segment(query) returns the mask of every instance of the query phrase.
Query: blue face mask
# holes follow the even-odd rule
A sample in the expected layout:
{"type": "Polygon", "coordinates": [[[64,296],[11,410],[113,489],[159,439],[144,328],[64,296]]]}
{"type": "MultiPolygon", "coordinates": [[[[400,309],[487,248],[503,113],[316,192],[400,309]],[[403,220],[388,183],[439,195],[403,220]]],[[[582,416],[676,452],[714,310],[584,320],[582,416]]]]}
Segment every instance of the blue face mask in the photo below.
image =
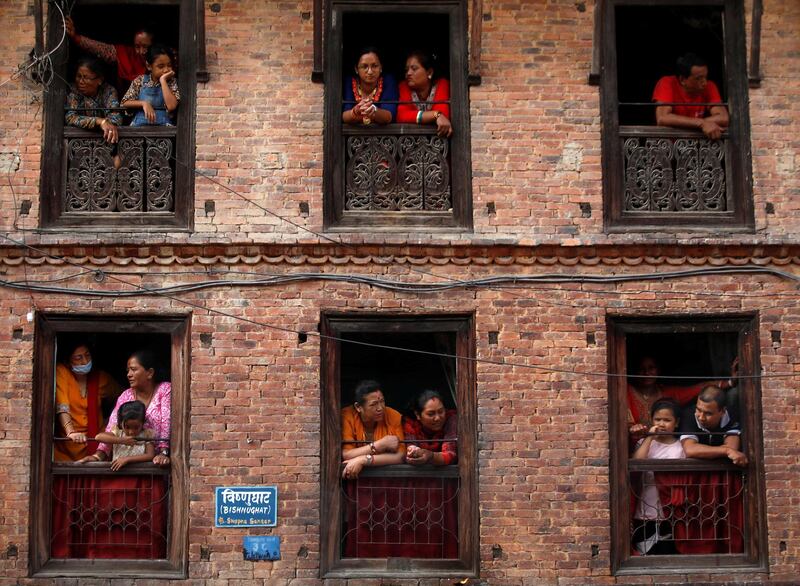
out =
{"type": "Polygon", "coordinates": [[[86,364],[82,365],[71,365],[71,370],[76,374],[85,375],[89,373],[92,369],[92,361],[90,361],[86,364]]]}

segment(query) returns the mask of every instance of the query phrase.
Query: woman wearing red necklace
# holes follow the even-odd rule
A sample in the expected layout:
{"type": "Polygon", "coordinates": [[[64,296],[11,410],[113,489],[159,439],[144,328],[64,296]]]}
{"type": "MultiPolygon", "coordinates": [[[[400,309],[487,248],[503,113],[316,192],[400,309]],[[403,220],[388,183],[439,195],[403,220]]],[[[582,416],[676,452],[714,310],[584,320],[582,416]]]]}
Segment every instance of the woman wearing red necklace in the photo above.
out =
{"type": "Polygon", "coordinates": [[[405,80],[400,83],[399,90],[399,104],[396,120],[400,123],[412,123],[437,126],[437,135],[443,137],[451,137],[453,130],[450,120],[450,91],[448,79],[442,78],[434,78],[434,60],[426,53],[420,50],[414,50],[407,57],[405,67],[405,80]]]}
{"type": "Polygon", "coordinates": [[[365,47],[359,51],[355,67],[356,76],[349,77],[345,80],[343,110],[342,119],[345,124],[368,125],[374,123],[383,125],[391,123],[396,115],[398,95],[396,82],[390,74],[383,75],[382,65],[378,50],[374,47],[365,47]],[[383,103],[387,101],[393,103],[383,103]]]}

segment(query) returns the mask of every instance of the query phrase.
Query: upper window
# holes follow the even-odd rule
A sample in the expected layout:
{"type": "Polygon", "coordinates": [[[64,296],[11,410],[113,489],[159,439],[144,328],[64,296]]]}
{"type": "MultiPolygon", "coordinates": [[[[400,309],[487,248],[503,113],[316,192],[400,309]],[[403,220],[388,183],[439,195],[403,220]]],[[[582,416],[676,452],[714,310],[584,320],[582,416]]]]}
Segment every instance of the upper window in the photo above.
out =
{"type": "Polygon", "coordinates": [[[49,10],[48,47],[58,48],[52,59],[58,70],[45,95],[46,118],[41,183],[42,226],[46,228],[73,227],[157,227],[190,228],[192,214],[195,86],[198,49],[195,40],[197,18],[195,0],[142,3],[118,3],[78,0],[66,18],[67,39],[59,46],[63,32],[60,12],[49,10]]]}
{"type": "Polygon", "coordinates": [[[186,567],[187,496],[184,490],[186,434],[182,416],[174,415],[187,412],[185,366],[178,361],[187,351],[186,323],[183,318],[133,320],[48,316],[37,321],[36,378],[34,390],[35,440],[32,446],[31,569],[33,576],[60,576],[157,575],[161,577],[182,577],[186,567]]]}
{"type": "Polygon", "coordinates": [[[476,406],[473,365],[467,358],[474,354],[471,318],[462,316],[400,317],[329,315],[323,317],[323,354],[326,358],[323,374],[322,518],[329,520],[321,529],[322,577],[388,576],[419,577],[447,574],[474,575],[478,568],[476,446],[476,406]],[[418,351],[413,353],[388,348],[393,346],[418,351]]]}
{"type": "Polygon", "coordinates": [[[608,230],[753,229],[753,215],[743,8],[741,0],[716,0],[699,6],[659,0],[606,0],[603,6],[602,89],[605,224],[608,230]]]}
{"type": "Polygon", "coordinates": [[[629,375],[616,377],[610,391],[611,474],[613,567],[616,573],[651,573],[655,571],[700,570],[741,567],[752,570],[766,568],[764,497],[759,388],[752,374],[758,371],[756,319],[746,316],[692,317],[686,318],[640,319],[619,317],[610,319],[609,346],[611,372],[629,375]]]}
{"type": "Polygon", "coordinates": [[[326,111],[325,138],[325,224],[328,229],[472,228],[469,147],[469,110],[467,100],[467,72],[466,1],[460,0],[410,5],[402,2],[376,3],[333,0],[327,16],[325,87],[326,111]]]}

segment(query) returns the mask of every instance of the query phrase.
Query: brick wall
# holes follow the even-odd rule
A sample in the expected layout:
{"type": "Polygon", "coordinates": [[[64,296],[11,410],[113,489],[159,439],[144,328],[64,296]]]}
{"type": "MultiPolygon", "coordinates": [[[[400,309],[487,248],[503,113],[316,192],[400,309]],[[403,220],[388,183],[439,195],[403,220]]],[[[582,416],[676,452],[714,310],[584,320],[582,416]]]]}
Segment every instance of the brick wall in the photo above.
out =
{"type": "MultiPolygon", "coordinates": [[[[639,242],[642,235],[603,234],[600,153],[599,89],[586,83],[592,55],[593,5],[570,1],[484,3],[481,61],[482,86],[470,88],[474,217],[474,234],[394,234],[398,239],[431,242],[516,242],[573,245],[639,242]],[[591,217],[586,217],[579,204],[591,205],[591,217]],[[486,211],[492,201],[497,213],[486,211]]],[[[197,168],[265,207],[313,231],[322,228],[322,128],[324,86],[309,82],[312,60],[311,2],[264,3],[252,0],[220,3],[220,12],[206,11],[208,67],[212,80],[197,87],[197,168]],[[309,215],[300,212],[302,202],[309,203],[309,215]]],[[[750,90],[756,234],[746,235],[660,233],[645,236],[655,241],[776,243],[790,241],[799,215],[792,196],[800,189],[797,177],[798,93],[798,40],[791,32],[800,27],[800,10],[794,1],[772,2],[764,12],[761,57],[764,79],[760,88],[750,90]]],[[[316,237],[269,214],[199,177],[195,187],[195,233],[170,235],[171,243],[310,241],[316,237]],[[213,199],[217,211],[207,215],[205,203],[213,199]]],[[[1,89],[0,104],[10,115],[4,117],[0,164],[17,168],[12,177],[18,199],[30,199],[33,207],[24,221],[29,228],[38,224],[39,124],[38,106],[16,82],[1,89]]],[[[21,63],[32,45],[33,23],[26,2],[5,2],[0,15],[16,31],[1,42],[9,64],[21,63]]],[[[44,242],[107,240],[107,236],[31,235],[44,242]]],[[[8,189],[1,191],[4,226],[13,224],[13,199],[8,189]]],[[[114,238],[123,242],[158,242],[162,236],[127,233],[114,238]]],[[[357,234],[341,235],[342,240],[382,242],[386,236],[357,234]]]]}
{"type": "MultiPolygon", "coordinates": [[[[559,272],[567,275],[652,273],[684,268],[755,263],[797,275],[799,196],[800,5],[793,0],[766,2],[762,38],[763,86],[750,90],[756,233],[748,235],[702,234],[604,234],[602,220],[599,89],[586,84],[592,48],[593,4],[562,0],[501,3],[483,0],[482,85],[470,89],[475,231],[471,234],[336,234],[356,248],[318,246],[317,236],[279,220],[201,178],[195,186],[195,232],[102,234],[28,232],[38,225],[41,121],[37,95],[15,81],[0,87],[0,193],[0,232],[70,258],[81,267],[123,271],[125,278],[148,287],[201,281],[203,271],[364,273],[414,281],[442,281],[421,270],[452,279],[559,272]],[[31,202],[30,214],[17,218],[23,199],[31,202]],[[585,218],[579,204],[591,204],[591,216],[585,218]]],[[[33,328],[26,318],[28,311],[76,314],[192,313],[191,361],[189,575],[191,583],[319,583],[319,341],[313,336],[300,345],[295,335],[263,329],[156,296],[114,300],[3,289],[0,298],[0,371],[6,374],[0,413],[0,584],[49,583],[27,578],[30,458],[33,328]],[[223,484],[278,484],[281,504],[278,528],[269,532],[282,537],[282,562],[242,562],[241,531],[212,528],[213,486],[223,484]]],[[[547,373],[482,363],[477,368],[479,429],[481,577],[491,584],[653,584],[651,576],[610,576],[608,389],[605,378],[547,373]]],[[[797,290],[792,281],[774,276],[721,276],[603,286],[570,285],[510,290],[466,290],[423,296],[349,284],[312,282],[279,288],[215,288],[179,298],[246,318],[313,332],[323,309],[411,313],[476,312],[477,357],[595,372],[607,370],[606,319],[607,314],[758,312],[761,362],[767,374],[794,374],[799,341],[797,290]],[[774,329],[783,333],[776,348],[769,333],[774,329]],[[489,344],[488,333],[499,331],[498,345],[489,344]],[[699,294],[725,290],[727,298],[699,294]]],[[[257,203],[314,232],[322,229],[322,145],[324,88],[309,81],[312,63],[312,3],[222,0],[220,12],[205,10],[210,82],[197,88],[197,168],[257,203]]],[[[794,378],[770,378],[761,382],[770,573],[657,576],[659,581],[682,583],[738,581],[792,583],[800,576],[797,493],[800,488],[800,417],[794,378]]],[[[80,269],[39,257],[20,265],[25,248],[8,246],[0,250],[0,278],[9,281],[45,279],[59,286],[114,290],[125,286],[109,279],[100,284],[84,276],[67,279],[80,269]]],[[[3,78],[24,60],[34,41],[30,3],[15,0],[1,3],[3,78]]],[[[391,579],[386,584],[417,583],[391,579]]]]}
{"type": "MultiPolygon", "coordinates": [[[[161,298],[110,301],[35,294],[32,302],[38,311],[83,314],[192,313],[190,499],[190,577],[197,580],[269,579],[273,583],[315,583],[319,557],[319,343],[313,335],[302,345],[295,335],[261,328],[161,298]],[[212,528],[214,485],[278,484],[281,503],[278,528],[267,531],[282,538],[283,561],[273,563],[241,561],[241,537],[251,531],[212,528]],[[201,548],[210,553],[201,561],[201,548]]],[[[477,369],[479,433],[481,576],[492,584],[572,583],[639,583],[642,578],[609,578],[608,392],[604,377],[559,374],[479,363],[477,369]]],[[[476,313],[477,358],[595,372],[606,370],[606,315],[611,314],[686,314],[758,312],[761,361],[767,374],[793,374],[800,332],[793,324],[797,321],[797,295],[793,282],[769,276],[713,276],[674,281],[580,288],[574,285],[534,287],[526,291],[459,291],[421,297],[354,285],[310,283],[278,288],[217,288],[180,298],[235,316],[313,333],[322,310],[418,313],[465,311],[476,313]],[[774,345],[770,331],[781,330],[781,343],[774,345]],[[489,344],[489,332],[499,331],[498,344],[489,344]],[[702,293],[720,290],[730,295],[720,298],[702,293]]],[[[24,316],[31,306],[30,296],[15,293],[4,296],[2,307],[3,364],[10,378],[0,415],[4,434],[0,457],[7,468],[2,495],[2,573],[14,580],[25,578],[27,543],[28,440],[30,431],[31,365],[34,331],[24,316]],[[11,543],[19,549],[16,556],[7,555],[11,543]]],[[[798,410],[793,378],[769,378],[761,383],[771,574],[735,575],[756,582],[790,580],[797,575],[800,552],[794,538],[798,519],[792,491],[797,483],[798,410]]],[[[491,262],[484,266],[422,265],[418,268],[457,279],[500,274],[528,275],[575,270],[562,264],[529,266],[491,262]]],[[[193,283],[203,277],[159,274],[201,268],[196,264],[158,266],[151,262],[141,282],[193,283]]],[[[318,264],[214,264],[213,268],[258,272],[317,271],[318,264]]],[[[404,266],[380,266],[360,265],[359,272],[415,281],[404,266]]],[[[76,270],[28,266],[28,279],[67,276],[76,270]]],[[[620,269],[619,273],[651,273],[665,266],[644,264],[620,269]]],[[[729,575],[683,576],[684,581],[724,581],[729,575]]],[[[91,278],[70,279],[69,287],[92,287],[91,278]]],[[[124,279],[138,283],[138,269],[123,268],[124,279]]],[[[5,278],[22,278],[20,267],[9,269],[5,278]]],[[[603,263],[584,272],[604,273],[603,263]]]]}

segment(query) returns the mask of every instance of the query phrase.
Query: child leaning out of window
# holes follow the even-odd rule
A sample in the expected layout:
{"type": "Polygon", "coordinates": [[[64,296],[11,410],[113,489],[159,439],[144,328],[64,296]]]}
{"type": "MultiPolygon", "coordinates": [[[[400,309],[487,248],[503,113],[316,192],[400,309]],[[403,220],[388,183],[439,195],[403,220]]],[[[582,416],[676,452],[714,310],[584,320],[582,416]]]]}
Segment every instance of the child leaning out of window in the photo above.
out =
{"type": "MultiPolygon", "coordinates": [[[[676,552],[673,539],[668,507],[663,506],[659,489],[659,484],[652,471],[647,471],[642,473],[640,490],[635,509],[632,542],[635,552],[640,555],[668,555],[676,552]]],[[[667,398],[656,401],[651,408],[652,427],[648,431],[650,435],[642,438],[631,459],[680,459],[685,457],[682,445],[676,433],[680,415],[680,404],[673,399],[667,398]]]]}
{"type": "MultiPolygon", "coordinates": [[[[150,462],[155,456],[155,448],[153,443],[147,440],[152,438],[152,429],[144,429],[146,407],[141,401],[130,401],[122,404],[117,411],[118,427],[114,433],[102,432],[97,434],[96,440],[113,445],[112,470],[119,470],[128,464],[140,462],[150,462]]],[[[106,457],[104,452],[99,451],[94,454],[81,459],[80,462],[102,461],[106,457]]]]}
{"type": "Polygon", "coordinates": [[[174,115],[180,100],[180,95],[174,69],[175,60],[173,51],[168,47],[156,44],[149,47],[146,57],[146,63],[147,73],[135,78],[122,100],[121,105],[129,110],[138,109],[130,126],[142,126],[151,125],[174,126],[174,115]]]}

